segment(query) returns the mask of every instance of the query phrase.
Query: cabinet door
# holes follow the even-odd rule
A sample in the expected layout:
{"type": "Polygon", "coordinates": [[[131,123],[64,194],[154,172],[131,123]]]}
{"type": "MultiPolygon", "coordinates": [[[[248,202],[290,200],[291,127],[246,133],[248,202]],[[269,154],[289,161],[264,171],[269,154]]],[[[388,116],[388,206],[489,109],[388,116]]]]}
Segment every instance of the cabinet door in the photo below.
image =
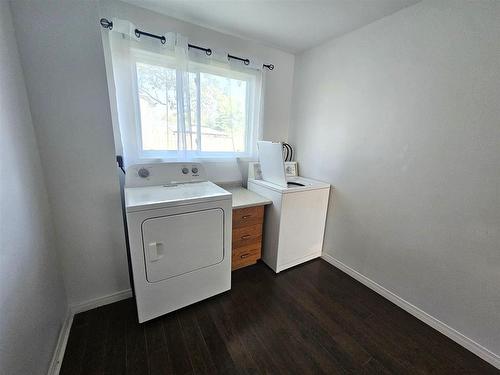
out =
{"type": "Polygon", "coordinates": [[[143,246],[146,275],[148,282],[153,283],[216,264],[221,262],[224,257],[224,216],[221,208],[207,210],[148,219],[142,223],[143,246]]]}

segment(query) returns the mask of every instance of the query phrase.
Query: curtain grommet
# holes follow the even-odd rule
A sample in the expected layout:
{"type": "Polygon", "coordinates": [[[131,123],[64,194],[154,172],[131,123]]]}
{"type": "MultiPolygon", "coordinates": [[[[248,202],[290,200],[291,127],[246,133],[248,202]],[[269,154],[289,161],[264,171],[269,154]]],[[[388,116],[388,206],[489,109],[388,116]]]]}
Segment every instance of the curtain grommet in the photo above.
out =
{"type": "Polygon", "coordinates": [[[108,20],[105,18],[101,18],[100,20],[100,24],[102,27],[107,29],[112,30],[113,26],[113,22],[108,20]]]}

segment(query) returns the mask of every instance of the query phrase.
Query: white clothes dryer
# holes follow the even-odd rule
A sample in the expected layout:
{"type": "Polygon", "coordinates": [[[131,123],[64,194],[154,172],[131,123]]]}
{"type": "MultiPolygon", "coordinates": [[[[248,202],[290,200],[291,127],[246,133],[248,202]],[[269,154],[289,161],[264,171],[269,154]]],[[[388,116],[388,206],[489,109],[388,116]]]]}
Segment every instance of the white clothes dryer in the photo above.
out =
{"type": "Polygon", "coordinates": [[[203,166],[198,163],[176,163],[139,164],[127,168],[125,187],[125,201],[129,239],[130,257],[139,322],[143,322],[231,289],[231,242],[232,194],[207,180],[203,166]]]}

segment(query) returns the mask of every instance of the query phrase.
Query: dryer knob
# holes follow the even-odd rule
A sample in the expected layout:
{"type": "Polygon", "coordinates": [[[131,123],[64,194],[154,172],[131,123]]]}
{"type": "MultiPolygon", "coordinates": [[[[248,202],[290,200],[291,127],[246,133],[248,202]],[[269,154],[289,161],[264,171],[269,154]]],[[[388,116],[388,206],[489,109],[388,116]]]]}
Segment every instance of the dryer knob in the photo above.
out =
{"type": "Polygon", "coordinates": [[[193,174],[197,174],[198,172],[198,168],[197,167],[193,167],[191,171],[192,171],[193,174]]]}
{"type": "Polygon", "coordinates": [[[182,173],[184,174],[188,174],[189,173],[189,169],[185,167],[183,168],[182,169],[182,173]]]}
{"type": "Polygon", "coordinates": [[[144,178],[145,178],[149,177],[150,173],[148,169],[144,168],[142,168],[138,170],[138,173],[139,177],[144,178]]]}

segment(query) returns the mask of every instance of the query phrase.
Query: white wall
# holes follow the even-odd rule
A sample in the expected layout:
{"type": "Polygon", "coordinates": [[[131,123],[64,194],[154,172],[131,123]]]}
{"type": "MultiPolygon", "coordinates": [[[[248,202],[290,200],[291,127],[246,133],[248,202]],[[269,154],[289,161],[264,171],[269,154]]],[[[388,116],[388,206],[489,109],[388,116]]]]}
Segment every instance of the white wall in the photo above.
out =
{"type": "Polygon", "coordinates": [[[54,236],[47,195],[22,72],[8,3],[0,1],[0,149],[2,153],[0,164],[1,183],[0,188],[0,374],[46,374],[67,309],[65,293],[54,243],[54,236]]]}
{"type": "Polygon", "coordinates": [[[296,57],[293,126],[290,138],[296,146],[301,174],[327,181],[336,186],[335,212],[330,206],[324,248],[325,252],[492,351],[500,355],[500,29],[500,1],[424,1],[296,57]]]}
{"type": "Polygon", "coordinates": [[[56,0],[46,1],[31,1],[15,0],[11,5],[35,128],[36,132],[56,230],[57,245],[60,252],[64,278],[70,304],[78,303],[129,288],[129,283],[123,227],[109,104],[97,6],[97,2],[56,0]]]}

